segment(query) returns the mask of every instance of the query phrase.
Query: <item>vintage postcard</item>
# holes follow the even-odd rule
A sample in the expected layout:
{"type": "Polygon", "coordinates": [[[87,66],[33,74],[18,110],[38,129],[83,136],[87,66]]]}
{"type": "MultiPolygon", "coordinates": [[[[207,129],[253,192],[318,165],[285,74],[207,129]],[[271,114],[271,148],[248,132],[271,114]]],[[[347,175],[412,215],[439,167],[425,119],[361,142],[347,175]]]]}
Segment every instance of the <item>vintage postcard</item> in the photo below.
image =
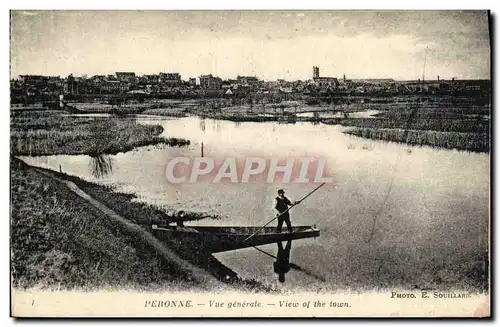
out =
{"type": "Polygon", "coordinates": [[[491,104],[490,11],[415,11],[295,10],[211,11],[169,10],[11,10],[10,15],[10,189],[11,316],[20,317],[490,317],[490,144],[491,104]]]}

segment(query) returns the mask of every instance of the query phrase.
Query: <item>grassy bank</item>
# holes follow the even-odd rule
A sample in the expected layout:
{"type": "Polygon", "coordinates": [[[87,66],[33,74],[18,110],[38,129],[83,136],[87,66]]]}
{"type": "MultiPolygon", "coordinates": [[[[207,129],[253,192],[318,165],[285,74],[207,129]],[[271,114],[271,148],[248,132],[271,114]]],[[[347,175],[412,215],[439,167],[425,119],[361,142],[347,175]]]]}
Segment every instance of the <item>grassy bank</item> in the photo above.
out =
{"type": "MultiPolygon", "coordinates": [[[[59,182],[35,171],[21,161],[14,158],[11,162],[12,206],[12,241],[11,239],[13,283],[15,287],[24,288],[34,287],[68,289],[126,288],[149,290],[166,289],[184,290],[198,287],[189,272],[181,271],[167,261],[146,244],[137,240],[135,236],[120,231],[120,227],[115,224],[87,202],[68,190],[59,182]]],[[[177,220],[175,213],[167,213],[154,206],[134,201],[135,195],[114,192],[112,188],[88,182],[73,176],[46,170],[59,178],[71,181],[88,194],[121,215],[148,229],[152,223],[169,223],[177,220]]],[[[182,258],[207,271],[222,281],[246,291],[273,291],[273,289],[253,280],[241,280],[236,273],[218,261],[214,256],[203,251],[197,243],[189,247],[173,241],[166,244],[182,258]]],[[[188,221],[209,218],[219,218],[201,213],[188,212],[183,220],[188,221]]]]}
{"type": "Polygon", "coordinates": [[[161,126],[149,126],[141,125],[130,119],[80,117],[65,115],[57,111],[43,111],[33,112],[17,111],[11,113],[11,136],[10,140],[11,152],[15,155],[41,155],[64,154],[87,154],[91,155],[102,154],[114,154],[129,151],[136,147],[155,144],[167,144],[173,146],[181,146],[189,144],[188,140],[173,138],[164,138],[159,135],[164,131],[161,126]]]}
{"type": "Polygon", "coordinates": [[[66,190],[56,181],[32,170],[18,160],[11,160],[11,248],[12,282],[15,287],[24,288],[34,287],[70,289],[77,288],[90,289],[106,287],[146,288],[150,289],[168,284],[181,288],[194,286],[188,273],[177,269],[158,255],[146,244],[140,242],[132,236],[121,232],[119,228],[110,221],[104,218],[101,212],[73,193],[66,190]]]}

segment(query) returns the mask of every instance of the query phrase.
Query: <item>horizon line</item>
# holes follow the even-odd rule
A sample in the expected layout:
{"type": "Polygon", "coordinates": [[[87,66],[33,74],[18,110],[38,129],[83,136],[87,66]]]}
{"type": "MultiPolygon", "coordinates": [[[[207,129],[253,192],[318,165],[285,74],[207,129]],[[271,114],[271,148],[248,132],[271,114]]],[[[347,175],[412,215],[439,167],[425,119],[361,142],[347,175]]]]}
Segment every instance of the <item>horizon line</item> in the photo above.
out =
{"type": "MultiPolygon", "coordinates": [[[[487,78],[462,78],[452,77],[442,78],[422,79],[421,78],[411,79],[388,77],[363,77],[347,78],[346,74],[346,81],[365,80],[392,80],[400,82],[409,81],[430,81],[475,80],[491,80],[491,77],[487,78]]],[[[201,76],[208,75],[221,78],[222,77],[209,73],[202,74],[192,77],[188,77],[188,79],[182,79],[183,75],[178,72],[167,72],[145,73],[141,73],[139,74],[130,70],[117,71],[113,73],[102,73],[90,75],[88,74],[73,75],[73,77],[82,77],[85,75],[89,78],[96,76],[103,76],[112,75],[116,76],[116,73],[126,72],[134,73],[138,77],[148,75],[158,75],[162,73],[168,74],[177,73],[181,76],[181,81],[187,81],[191,78],[197,79],[201,76]]],[[[222,78],[222,80],[228,80],[235,79],[239,76],[244,77],[256,77],[259,81],[269,82],[281,80],[284,80],[288,82],[305,81],[309,81],[315,79],[312,77],[305,79],[300,79],[288,80],[284,78],[268,79],[262,79],[255,75],[235,75],[234,77],[222,78]]],[[[66,76],[60,74],[58,75],[49,74],[19,73],[16,78],[11,76],[11,79],[17,79],[22,76],[41,76],[65,78],[74,73],[71,73],[66,76]]],[[[318,76],[321,78],[337,78],[339,81],[344,80],[342,76],[338,77],[334,76],[318,76]]]]}

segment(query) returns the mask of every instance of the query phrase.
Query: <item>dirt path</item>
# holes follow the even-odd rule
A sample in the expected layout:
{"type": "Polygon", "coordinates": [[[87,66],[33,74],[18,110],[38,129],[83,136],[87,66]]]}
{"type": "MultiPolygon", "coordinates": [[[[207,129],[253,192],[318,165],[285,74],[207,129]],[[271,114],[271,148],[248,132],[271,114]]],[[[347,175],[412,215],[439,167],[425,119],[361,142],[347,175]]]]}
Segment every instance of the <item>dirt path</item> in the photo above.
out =
{"type": "Polygon", "coordinates": [[[143,228],[120,215],[105,205],[89,195],[79,188],[75,183],[59,178],[47,171],[33,167],[30,168],[50,178],[58,181],[64,184],[77,195],[89,202],[93,206],[105,214],[110,219],[116,222],[126,230],[134,234],[152,247],[156,251],[160,254],[167,260],[171,262],[184,271],[188,271],[195,280],[211,289],[218,288],[227,287],[227,286],[205,271],[184,260],[166,246],[150,233],[143,228]]]}

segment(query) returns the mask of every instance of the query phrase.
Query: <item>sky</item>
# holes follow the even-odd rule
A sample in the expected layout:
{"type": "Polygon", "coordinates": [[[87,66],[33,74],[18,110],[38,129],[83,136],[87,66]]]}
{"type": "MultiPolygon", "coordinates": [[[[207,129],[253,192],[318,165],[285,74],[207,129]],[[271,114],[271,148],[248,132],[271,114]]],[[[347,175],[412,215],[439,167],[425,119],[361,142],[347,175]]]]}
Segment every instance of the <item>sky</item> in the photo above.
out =
{"type": "Polygon", "coordinates": [[[312,66],[320,66],[320,76],[356,78],[393,78],[399,80],[411,80],[422,78],[425,65],[425,80],[436,79],[438,74],[443,79],[490,79],[490,44],[487,11],[204,11],[102,11],[11,11],[11,31],[10,56],[11,78],[26,74],[91,76],[97,74],[112,74],[118,71],[133,71],[140,75],[164,72],[179,72],[184,80],[210,73],[225,79],[243,75],[255,76],[265,80],[305,80],[312,78],[312,66]]]}

